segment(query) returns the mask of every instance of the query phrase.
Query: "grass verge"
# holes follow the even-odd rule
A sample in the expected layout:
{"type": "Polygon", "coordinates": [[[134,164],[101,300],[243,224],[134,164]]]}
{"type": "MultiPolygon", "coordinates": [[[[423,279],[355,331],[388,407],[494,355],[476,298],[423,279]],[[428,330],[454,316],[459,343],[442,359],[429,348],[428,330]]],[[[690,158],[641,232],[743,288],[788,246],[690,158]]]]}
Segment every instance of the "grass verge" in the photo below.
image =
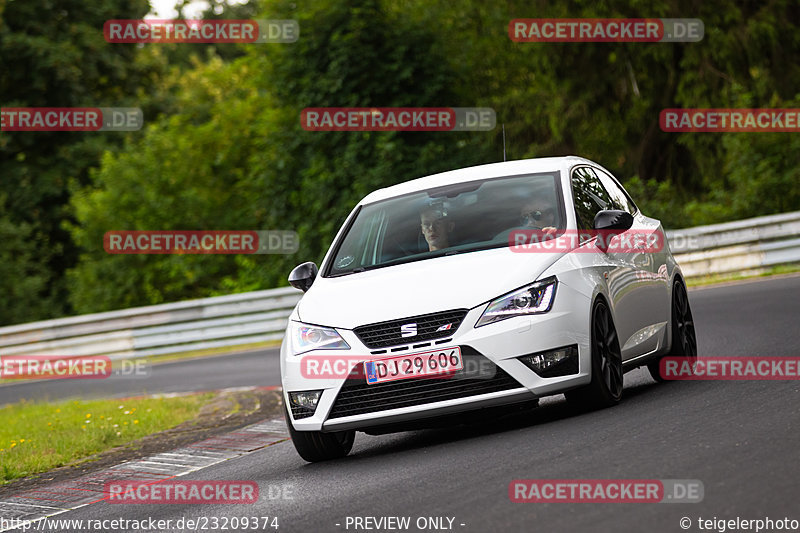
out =
{"type": "Polygon", "coordinates": [[[0,407],[0,419],[4,421],[0,428],[0,486],[15,479],[47,471],[53,468],[78,461],[108,449],[125,445],[143,436],[170,428],[196,417],[202,407],[213,397],[213,393],[177,397],[67,401],[45,403],[24,401],[0,407]]]}

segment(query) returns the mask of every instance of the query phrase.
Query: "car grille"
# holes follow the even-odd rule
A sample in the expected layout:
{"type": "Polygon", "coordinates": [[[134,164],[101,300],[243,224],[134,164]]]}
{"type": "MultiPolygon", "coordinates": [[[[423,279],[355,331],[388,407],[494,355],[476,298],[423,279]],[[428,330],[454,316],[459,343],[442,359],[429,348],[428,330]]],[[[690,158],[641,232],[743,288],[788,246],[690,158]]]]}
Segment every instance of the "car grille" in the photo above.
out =
{"type": "Polygon", "coordinates": [[[340,391],[329,415],[329,419],[363,414],[442,401],[519,388],[523,387],[499,367],[470,347],[461,347],[465,369],[448,378],[415,378],[368,385],[359,364],[354,368],[340,391]]]}
{"type": "Polygon", "coordinates": [[[314,411],[304,407],[291,404],[292,417],[296,420],[298,419],[307,418],[313,416],[314,411]]]}
{"type": "Polygon", "coordinates": [[[356,327],[354,331],[361,341],[369,348],[374,349],[447,337],[452,335],[460,325],[469,310],[463,309],[417,316],[356,327]],[[417,334],[413,336],[401,337],[401,326],[412,323],[416,324],[417,334]],[[450,324],[449,329],[438,330],[450,324]]]}

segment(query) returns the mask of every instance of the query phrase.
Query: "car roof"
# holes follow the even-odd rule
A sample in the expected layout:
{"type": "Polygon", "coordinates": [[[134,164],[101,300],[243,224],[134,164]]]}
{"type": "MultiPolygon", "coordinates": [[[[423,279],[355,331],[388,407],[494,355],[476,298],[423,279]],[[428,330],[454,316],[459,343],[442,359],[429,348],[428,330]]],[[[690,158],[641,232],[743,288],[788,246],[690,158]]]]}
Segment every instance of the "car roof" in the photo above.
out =
{"type": "Polygon", "coordinates": [[[558,171],[565,167],[581,163],[596,165],[597,164],[587,159],[575,156],[537,158],[494,163],[453,170],[427,176],[377,190],[366,196],[359,204],[364,205],[398,196],[437,187],[466,182],[500,177],[552,171],[558,171]]]}

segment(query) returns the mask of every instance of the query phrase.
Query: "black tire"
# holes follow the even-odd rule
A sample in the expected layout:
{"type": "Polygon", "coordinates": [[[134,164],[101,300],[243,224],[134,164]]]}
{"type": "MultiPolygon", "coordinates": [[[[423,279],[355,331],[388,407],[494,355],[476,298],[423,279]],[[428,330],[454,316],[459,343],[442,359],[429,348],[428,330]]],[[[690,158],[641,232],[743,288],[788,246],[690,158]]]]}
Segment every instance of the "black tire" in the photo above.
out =
{"type": "Polygon", "coordinates": [[[590,385],[564,393],[569,403],[583,409],[598,409],[616,405],[621,399],[623,387],[623,373],[621,352],[617,334],[609,308],[602,300],[597,300],[593,306],[591,325],[591,380],[590,385]]]}
{"type": "Polygon", "coordinates": [[[320,431],[296,431],[293,426],[287,409],[284,405],[284,414],[291,439],[299,455],[308,462],[316,462],[341,458],[347,456],[351,450],[354,442],[355,430],[329,433],[324,433],[320,431]]]}
{"type": "MultiPolygon", "coordinates": [[[[670,351],[666,356],[677,357],[685,357],[690,358],[690,364],[694,365],[697,359],[697,348],[694,324],[686,289],[681,281],[676,280],[673,290],[671,309],[671,333],[672,339],[670,351]]],[[[665,382],[660,373],[660,363],[663,356],[652,360],[647,366],[651,376],[656,382],[665,382]]]]}

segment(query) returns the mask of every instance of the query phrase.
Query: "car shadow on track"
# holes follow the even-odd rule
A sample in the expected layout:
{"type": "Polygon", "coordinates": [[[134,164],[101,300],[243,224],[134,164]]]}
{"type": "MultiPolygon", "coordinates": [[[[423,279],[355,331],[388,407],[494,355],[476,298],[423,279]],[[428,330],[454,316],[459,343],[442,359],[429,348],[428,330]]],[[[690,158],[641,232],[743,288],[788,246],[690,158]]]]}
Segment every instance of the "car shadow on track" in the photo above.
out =
{"type": "MultiPolygon", "coordinates": [[[[509,409],[503,410],[494,409],[470,422],[431,428],[411,430],[400,433],[391,433],[389,441],[383,439],[366,448],[362,447],[353,451],[349,456],[335,462],[351,462],[406,451],[410,451],[540,426],[583,417],[601,422],[605,422],[630,409],[652,409],[652,402],[662,402],[666,400],[672,405],[671,398],[683,396],[687,389],[703,385],[697,382],[668,383],[660,384],[651,381],[644,383],[638,380],[635,384],[625,387],[623,398],[620,404],[612,408],[596,410],[579,409],[568,403],[562,395],[548,397],[537,407],[518,410],[509,409]]],[[[357,444],[364,439],[376,438],[368,435],[359,434],[356,440],[357,444]]],[[[469,413],[473,418],[477,413],[469,413]]]]}

